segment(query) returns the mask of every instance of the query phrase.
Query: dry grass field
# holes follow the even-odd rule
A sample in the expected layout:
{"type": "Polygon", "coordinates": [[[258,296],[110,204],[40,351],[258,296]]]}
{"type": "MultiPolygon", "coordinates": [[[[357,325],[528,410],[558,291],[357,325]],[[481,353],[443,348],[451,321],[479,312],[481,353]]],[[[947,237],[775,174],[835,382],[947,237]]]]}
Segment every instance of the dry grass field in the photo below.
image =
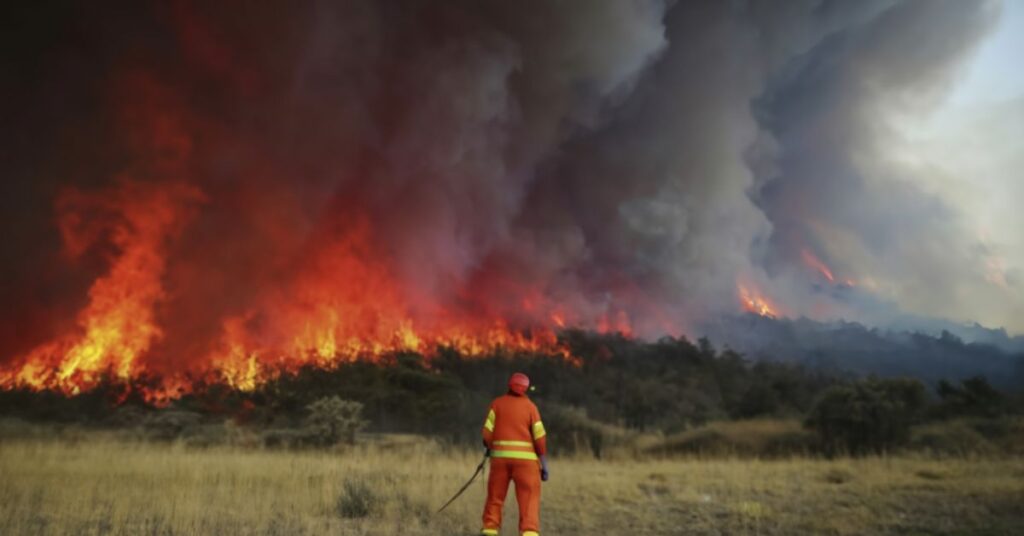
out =
{"type": "MultiPolygon", "coordinates": [[[[89,436],[77,440],[23,439],[0,441],[0,534],[212,534],[475,535],[484,495],[482,478],[441,516],[433,513],[463,482],[478,461],[474,452],[448,451],[425,441],[390,442],[333,452],[218,448],[198,449],[175,444],[150,444],[89,436]]],[[[553,459],[551,481],[545,485],[542,515],[544,535],[609,534],[650,535],[709,534],[1024,534],[1024,460],[937,460],[901,458],[826,461],[822,460],[756,461],[729,459],[666,461],[613,461],[553,459]]],[[[507,505],[505,535],[515,534],[515,506],[507,505]]]]}

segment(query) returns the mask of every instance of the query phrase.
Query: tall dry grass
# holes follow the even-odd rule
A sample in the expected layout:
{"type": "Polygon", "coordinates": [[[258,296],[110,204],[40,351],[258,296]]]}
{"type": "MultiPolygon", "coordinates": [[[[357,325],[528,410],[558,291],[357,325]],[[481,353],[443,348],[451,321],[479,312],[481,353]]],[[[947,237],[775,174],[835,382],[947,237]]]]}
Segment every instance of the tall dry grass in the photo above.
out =
{"type": "MultiPolygon", "coordinates": [[[[198,449],[172,444],[130,442],[86,434],[73,440],[36,438],[0,442],[0,534],[213,534],[471,535],[477,531],[484,494],[483,478],[440,516],[432,512],[460,486],[478,461],[478,452],[451,450],[418,438],[362,446],[339,452],[216,448],[198,449]]],[[[586,458],[552,459],[552,480],[543,487],[542,533],[550,535],[601,534],[659,535],[704,534],[1024,534],[1024,461],[1017,459],[934,460],[909,458],[882,458],[828,461],[805,459],[766,461],[732,459],[604,462],[586,458]]],[[[516,510],[510,496],[503,535],[515,534],[516,510]]]]}

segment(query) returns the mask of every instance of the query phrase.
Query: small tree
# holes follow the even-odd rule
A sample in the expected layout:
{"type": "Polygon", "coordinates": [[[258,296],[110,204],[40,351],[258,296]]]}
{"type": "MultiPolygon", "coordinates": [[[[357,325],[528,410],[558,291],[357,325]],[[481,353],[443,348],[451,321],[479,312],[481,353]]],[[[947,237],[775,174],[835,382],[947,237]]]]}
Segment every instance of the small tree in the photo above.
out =
{"type": "Polygon", "coordinates": [[[944,417],[968,416],[997,417],[1005,412],[1005,397],[990,385],[986,378],[977,376],[962,381],[959,388],[944,380],[940,381],[936,391],[941,401],[937,412],[944,417]]]}
{"type": "Polygon", "coordinates": [[[354,444],[356,434],[368,424],[362,417],[363,404],[355,401],[344,400],[337,396],[333,396],[320,399],[306,406],[309,413],[306,419],[307,425],[320,439],[323,444],[330,445],[336,444],[342,440],[349,444],[354,444]]]}
{"type": "Polygon", "coordinates": [[[926,404],[926,390],[918,380],[898,379],[883,380],[869,379],[848,385],[835,386],[826,390],[812,409],[805,424],[818,433],[827,454],[846,453],[856,455],[883,452],[907,442],[911,425],[919,420],[926,404]]]}

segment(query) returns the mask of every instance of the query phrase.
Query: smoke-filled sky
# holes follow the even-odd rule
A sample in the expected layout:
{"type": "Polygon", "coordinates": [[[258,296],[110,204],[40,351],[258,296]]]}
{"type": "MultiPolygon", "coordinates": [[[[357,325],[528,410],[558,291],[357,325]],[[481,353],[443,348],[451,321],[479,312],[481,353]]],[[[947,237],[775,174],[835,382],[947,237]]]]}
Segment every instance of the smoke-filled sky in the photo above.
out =
{"type": "Polygon", "coordinates": [[[642,334],[696,334],[701,321],[763,303],[777,314],[884,324],[902,315],[938,317],[1024,331],[1024,213],[1016,205],[1024,196],[1024,82],[1012,62],[1021,56],[1024,18],[1020,1],[928,0],[681,1],[635,0],[492,1],[348,0],[309,2],[42,2],[4,8],[1,154],[4,245],[0,267],[0,360],[40,351],[47,341],[105,330],[102,319],[129,313],[149,327],[131,335],[153,366],[232,349],[315,347],[343,336],[500,319],[512,326],[563,323],[642,334]]]}

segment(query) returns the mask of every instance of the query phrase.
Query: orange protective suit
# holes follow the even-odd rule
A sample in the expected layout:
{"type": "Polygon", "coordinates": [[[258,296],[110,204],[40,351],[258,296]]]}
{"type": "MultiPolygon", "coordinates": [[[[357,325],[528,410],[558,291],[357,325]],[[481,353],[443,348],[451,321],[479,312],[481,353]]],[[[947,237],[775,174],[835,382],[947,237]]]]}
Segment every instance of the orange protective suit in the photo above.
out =
{"type": "Polygon", "coordinates": [[[541,485],[539,457],[546,455],[546,433],[537,408],[526,396],[510,393],[493,400],[482,430],[483,440],[491,451],[490,472],[488,482],[488,494],[484,510],[482,535],[491,536],[499,534],[502,518],[502,510],[510,481],[515,483],[517,503],[519,507],[519,531],[524,536],[539,536],[539,514],[541,485]]]}

